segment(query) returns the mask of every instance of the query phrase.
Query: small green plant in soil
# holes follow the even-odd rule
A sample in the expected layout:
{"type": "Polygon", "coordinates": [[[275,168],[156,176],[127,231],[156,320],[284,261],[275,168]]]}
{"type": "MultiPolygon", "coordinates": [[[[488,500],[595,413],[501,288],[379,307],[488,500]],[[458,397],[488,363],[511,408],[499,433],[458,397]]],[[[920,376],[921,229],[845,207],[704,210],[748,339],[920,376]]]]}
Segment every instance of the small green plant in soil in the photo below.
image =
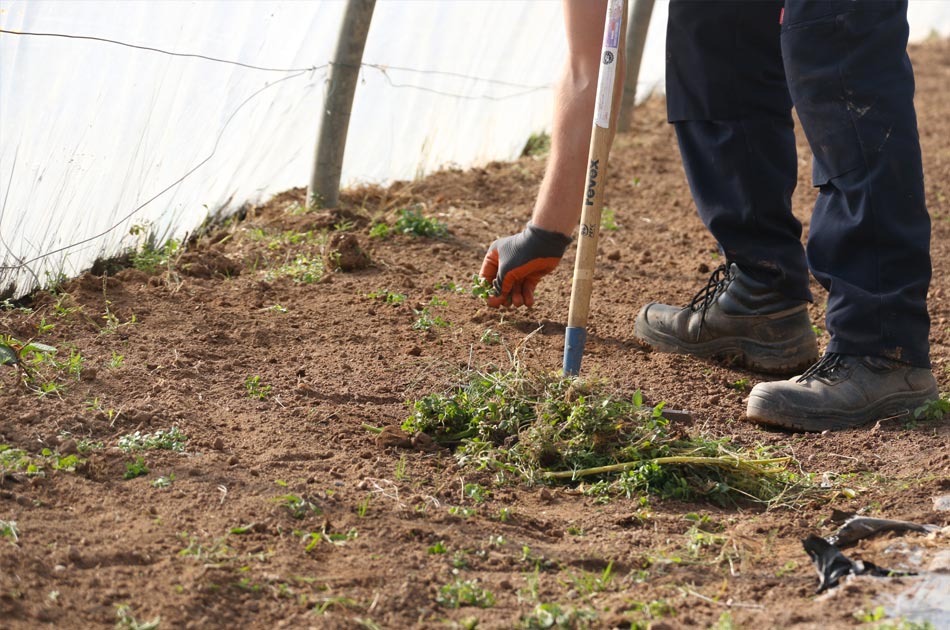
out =
{"type": "Polygon", "coordinates": [[[477,580],[465,580],[458,579],[440,587],[436,599],[437,603],[447,608],[458,608],[462,606],[473,606],[481,608],[489,608],[495,605],[495,597],[492,592],[479,586],[477,580]]]}
{"type": "Polygon", "coordinates": [[[427,553],[431,555],[445,554],[448,550],[443,541],[439,541],[431,546],[427,547],[427,553]]]}
{"type": "Polygon", "coordinates": [[[399,233],[419,237],[427,237],[431,238],[442,237],[448,234],[447,225],[423,214],[421,208],[415,208],[409,208],[400,210],[396,221],[392,229],[399,233]]]}
{"type": "Polygon", "coordinates": [[[381,300],[390,305],[398,305],[404,302],[409,297],[405,294],[382,290],[369,293],[366,297],[373,299],[381,300]]]}
{"type": "Polygon", "coordinates": [[[134,268],[149,274],[155,273],[164,267],[170,268],[175,259],[181,252],[181,242],[175,239],[171,239],[160,246],[156,245],[152,239],[149,239],[138,252],[133,253],[131,260],[132,265],[134,268]]]}
{"type": "Polygon", "coordinates": [[[472,296],[480,299],[485,300],[492,294],[493,287],[490,281],[477,275],[472,275],[472,285],[470,291],[472,296]]]}
{"type": "Polygon", "coordinates": [[[936,420],[940,420],[950,413],[950,394],[944,394],[936,399],[929,401],[923,405],[915,409],[913,415],[915,420],[922,420],[927,421],[936,420]]]}
{"type": "Polygon", "coordinates": [[[498,345],[501,341],[501,335],[497,332],[488,327],[482,334],[479,339],[480,343],[487,345],[498,345]]]}
{"type": "Polygon", "coordinates": [[[528,139],[522,151],[522,156],[528,157],[543,156],[547,154],[550,150],[551,139],[548,134],[543,132],[539,134],[531,134],[528,139]]]}
{"type": "Polygon", "coordinates": [[[613,563],[611,560],[601,573],[582,572],[578,574],[571,574],[570,579],[575,591],[584,597],[588,597],[596,593],[602,592],[608,589],[613,579],[613,563]]]}
{"type": "Polygon", "coordinates": [[[520,620],[520,627],[524,630],[545,630],[549,629],[564,630],[573,630],[583,628],[589,628],[597,618],[597,613],[591,610],[575,608],[570,606],[563,606],[557,603],[538,603],[530,614],[523,615],[520,620]]]}
{"type": "Polygon", "coordinates": [[[116,606],[116,621],[115,628],[118,630],[155,630],[160,627],[161,618],[160,616],[148,621],[139,622],[135,617],[129,605],[125,604],[120,604],[116,606]]]}
{"type": "Polygon", "coordinates": [[[10,542],[15,543],[19,540],[19,530],[16,522],[11,520],[0,520],[0,537],[10,539],[10,542]]]}
{"type": "Polygon", "coordinates": [[[152,487],[163,489],[169,488],[174,482],[176,477],[174,473],[169,473],[171,474],[165,476],[161,476],[157,478],[151,482],[152,487]]]}
{"type": "Polygon", "coordinates": [[[620,228],[616,222],[615,211],[607,206],[602,209],[601,224],[602,229],[608,231],[616,231],[620,228]]]}
{"type": "Polygon", "coordinates": [[[244,384],[248,397],[263,400],[267,398],[271,389],[270,385],[263,384],[259,375],[255,375],[246,377],[244,384]]]}
{"type": "Polygon", "coordinates": [[[322,257],[314,256],[298,255],[293,262],[288,263],[269,271],[265,275],[265,280],[271,282],[282,277],[287,277],[297,284],[311,284],[319,281],[323,278],[325,271],[325,266],[322,257]]]}
{"type": "Polygon", "coordinates": [[[66,472],[75,472],[78,467],[85,462],[75,454],[63,455],[44,447],[38,454],[31,454],[24,450],[15,448],[6,444],[0,444],[0,477],[4,474],[17,474],[29,476],[45,476],[45,469],[66,472]]]}
{"type": "Polygon", "coordinates": [[[625,615],[632,618],[630,627],[634,630],[648,630],[653,622],[676,614],[675,609],[665,600],[659,599],[646,602],[634,602],[630,603],[625,615]]]}
{"type": "Polygon", "coordinates": [[[302,519],[311,514],[317,515],[322,514],[322,510],[315,504],[308,499],[295,494],[286,494],[275,498],[274,501],[283,508],[295,519],[302,519]]]}
{"type": "Polygon", "coordinates": [[[413,329],[427,331],[434,327],[447,327],[451,324],[439,315],[433,315],[432,308],[440,308],[446,306],[447,302],[443,299],[433,295],[429,304],[421,309],[414,309],[414,312],[417,317],[412,327],[413,329]]]}
{"type": "Polygon", "coordinates": [[[108,364],[109,369],[115,370],[120,369],[124,362],[124,356],[119,354],[113,350],[111,358],[108,364]]]}
{"type": "Polygon", "coordinates": [[[478,504],[483,503],[491,495],[491,491],[476,483],[470,483],[468,484],[464,484],[463,491],[464,496],[478,504]]]}
{"type": "Polygon", "coordinates": [[[735,390],[741,392],[745,392],[751,389],[750,379],[746,378],[742,378],[737,380],[730,384],[730,387],[735,390]]]}
{"type": "Polygon", "coordinates": [[[169,450],[182,453],[185,449],[185,442],[189,439],[176,426],[166,430],[159,429],[151,433],[138,431],[118,437],[118,448],[123,451],[128,452],[148,450],[169,450]]]}
{"type": "Polygon", "coordinates": [[[375,224],[371,227],[369,231],[369,235],[371,238],[375,238],[383,240],[389,237],[391,229],[387,223],[381,222],[375,224]]]}
{"type": "Polygon", "coordinates": [[[20,371],[20,379],[23,384],[42,398],[50,394],[60,394],[67,389],[62,381],[70,379],[79,380],[84,359],[77,349],[72,348],[68,359],[58,360],[58,348],[34,341],[22,342],[9,335],[0,335],[0,366],[9,365],[20,371]]]}
{"type": "Polygon", "coordinates": [[[729,611],[725,611],[720,614],[719,619],[715,625],[711,626],[710,630],[737,630],[733,620],[732,615],[729,611]]]}
{"type": "Polygon", "coordinates": [[[639,391],[629,398],[606,393],[606,385],[516,370],[506,372],[468,372],[457,386],[445,393],[429,395],[412,404],[412,414],[401,427],[410,433],[427,432],[438,442],[455,449],[455,456],[463,466],[514,473],[531,482],[577,482],[589,479],[598,494],[623,494],[629,497],[650,494],[686,500],[702,497],[724,505],[748,499],[773,504],[793,500],[811,487],[803,476],[787,470],[791,457],[775,457],[764,447],[743,450],[728,441],[686,436],[670,427],[662,412],[664,405],[644,406],[639,391]]]}
{"type": "Polygon", "coordinates": [[[144,460],[141,456],[137,456],[134,461],[128,462],[126,464],[126,470],[123,476],[124,479],[129,480],[148,474],[149,470],[144,460]]]}

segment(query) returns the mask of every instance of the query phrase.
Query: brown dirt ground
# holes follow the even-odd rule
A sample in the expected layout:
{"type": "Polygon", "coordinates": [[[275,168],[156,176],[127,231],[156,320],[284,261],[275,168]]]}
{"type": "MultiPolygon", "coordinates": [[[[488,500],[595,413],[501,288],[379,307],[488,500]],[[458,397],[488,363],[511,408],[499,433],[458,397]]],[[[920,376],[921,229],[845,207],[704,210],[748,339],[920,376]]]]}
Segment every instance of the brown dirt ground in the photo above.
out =
{"type": "MultiPolygon", "coordinates": [[[[633,315],[648,300],[685,303],[717,263],[714,244],[695,215],[661,99],[652,99],[637,111],[634,131],[618,137],[611,161],[609,196],[620,229],[604,233],[584,370],[606,378],[622,393],[642,389],[647,400],[692,411],[685,432],[732,439],[741,445],[770,444],[796,456],[803,469],[858,491],[854,499],[832,490],[827,501],[789,509],[728,509],[651,498],[646,512],[637,498],[599,502],[569,487],[499,486],[482,505],[460,496],[462,483],[493,484],[489,475],[458,467],[449,452],[381,446],[362,425],[397,426],[408,416],[406,402],[449,387],[463,367],[509,366],[508,352],[541,328],[521,349],[525,365],[538,370],[559,368],[572,267],[566,262],[540,288],[538,304],[532,311],[501,313],[437,286],[450,280],[467,287],[490,240],[522,228],[544,168],[543,157],[437,173],[421,181],[347,192],[342,213],[288,213],[304,193],[292,190],[196,242],[169,270],[149,275],[131,268],[112,276],[83,275],[56,295],[40,292],[26,310],[0,310],[0,332],[78,350],[85,359],[80,380],[64,377],[65,391],[40,397],[18,386],[12,368],[0,368],[0,442],[35,454],[45,447],[69,454],[79,437],[102,442],[75,472],[47,470],[45,476],[0,475],[0,519],[18,523],[19,540],[0,540],[0,625],[13,628],[114,626],[118,604],[127,604],[139,622],[161,616],[161,628],[444,628],[477,617],[479,628],[512,628],[540,602],[597,611],[592,627],[710,628],[727,612],[735,627],[824,628],[858,626],[854,615],[909,581],[856,578],[827,596],[815,597],[816,577],[799,541],[810,532],[826,534],[832,507],[948,526],[950,513],[933,511],[932,497],[950,492],[950,419],[907,428],[902,420],[829,435],[798,435],[764,430],[743,421],[744,394],[729,385],[762,376],[680,356],[652,353],[633,340],[633,315]],[[315,285],[265,275],[298,255],[321,256],[321,244],[254,235],[326,229],[347,221],[372,263],[367,269],[329,274],[315,285]],[[368,225],[414,203],[448,224],[451,234],[445,239],[368,238],[368,225]],[[147,476],[123,480],[129,456],[116,448],[119,435],[175,427],[188,436],[185,452],[146,451],[147,476]],[[497,601],[492,608],[446,608],[435,601],[439,589],[459,576],[493,591],[497,601]],[[693,557],[688,550],[688,511],[708,515],[723,539],[693,557]],[[426,333],[413,329],[414,312],[436,294],[449,302],[435,311],[451,325],[426,333]],[[305,497],[322,511],[296,520],[274,499],[291,493],[305,497]],[[351,534],[348,540],[318,543],[308,552],[297,531],[351,534]],[[255,375],[272,388],[263,401],[248,397],[244,380],[255,375]],[[408,302],[394,307],[366,296],[375,290],[407,293],[408,302]],[[601,593],[583,587],[610,562],[614,578],[601,593]],[[488,327],[500,334],[502,345],[478,342],[488,327]],[[451,506],[475,508],[472,516],[449,513],[451,506]],[[171,474],[174,483],[159,489],[151,482],[171,474]],[[449,553],[428,553],[441,540],[449,553]],[[252,523],[245,535],[228,531],[252,523]]],[[[950,41],[933,41],[912,49],[918,76],[918,109],[933,230],[934,278],[930,298],[934,371],[944,393],[950,384],[950,41]]],[[[850,555],[898,568],[910,562],[884,551],[895,536],[862,542],[850,555]]],[[[810,155],[800,139],[800,183],[795,199],[798,216],[808,224],[810,155]]],[[[912,533],[901,538],[930,552],[947,541],[912,533]]],[[[814,323],[823,322],[823,293],[815,284],[814,323]]]]}

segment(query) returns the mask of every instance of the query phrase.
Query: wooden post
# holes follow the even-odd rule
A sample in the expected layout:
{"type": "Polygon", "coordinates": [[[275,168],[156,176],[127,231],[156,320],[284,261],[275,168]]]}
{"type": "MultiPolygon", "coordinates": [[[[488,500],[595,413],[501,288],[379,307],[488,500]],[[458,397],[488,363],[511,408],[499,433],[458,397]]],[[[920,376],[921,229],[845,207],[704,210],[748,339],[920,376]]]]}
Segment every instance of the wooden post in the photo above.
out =
{"type": "Polygon", "coordinates": [[[312,173],[307,193],[307,204],[330,208],[338,205],[341,174],[351,110],[365,46],[376,0],[348,0],[334,56],[329,72],[329,80],[312,173]]]}
{"type": "Polygon", "coordinates": [[[631,124],[633,111],[635,106],[639,73],[646,40],[654,6],[654,0],[634,0],[625,44],[626,58],[626,67],[624,88],[617,128],[621,131],[629,131],[631,124]]]}

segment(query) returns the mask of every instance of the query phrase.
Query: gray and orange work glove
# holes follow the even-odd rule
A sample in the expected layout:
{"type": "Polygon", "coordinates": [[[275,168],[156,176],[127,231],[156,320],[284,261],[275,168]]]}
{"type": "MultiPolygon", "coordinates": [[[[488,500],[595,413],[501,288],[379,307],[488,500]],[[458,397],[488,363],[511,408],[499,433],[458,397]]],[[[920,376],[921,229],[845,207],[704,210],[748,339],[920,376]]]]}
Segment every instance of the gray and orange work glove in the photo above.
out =
{"type": "Polygon", "coordinates": [[[490,307],[509,306],[532,306],[534,302],[534,290],[542,277],[554,271],[572,239],[561,233],[542,229],[529,223],[522,233],[498,239],[491,244],[481,267],[480,277],[492,282],[494,290],[487,302],[490,307]]]}

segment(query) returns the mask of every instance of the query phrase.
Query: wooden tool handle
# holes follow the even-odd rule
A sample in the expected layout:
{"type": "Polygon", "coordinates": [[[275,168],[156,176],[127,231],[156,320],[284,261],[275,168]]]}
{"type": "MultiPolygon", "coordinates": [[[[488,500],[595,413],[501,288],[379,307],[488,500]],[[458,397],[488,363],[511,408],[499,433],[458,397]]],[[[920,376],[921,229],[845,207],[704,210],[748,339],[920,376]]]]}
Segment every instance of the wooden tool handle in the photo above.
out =
{"type": "Polygon", "coordinates": [[[581,215],[564,353],[564,374],[576,375],[579,371],[586,339],[586,327],[590,311],[590,303],[608,166],[608,159],[613,137],[613,127],[622,94],[623,77],[619,72],[626,21],[626,0],[609,0],[605,21],[604,44],[602,49],[585,187],[581,215]]]}

